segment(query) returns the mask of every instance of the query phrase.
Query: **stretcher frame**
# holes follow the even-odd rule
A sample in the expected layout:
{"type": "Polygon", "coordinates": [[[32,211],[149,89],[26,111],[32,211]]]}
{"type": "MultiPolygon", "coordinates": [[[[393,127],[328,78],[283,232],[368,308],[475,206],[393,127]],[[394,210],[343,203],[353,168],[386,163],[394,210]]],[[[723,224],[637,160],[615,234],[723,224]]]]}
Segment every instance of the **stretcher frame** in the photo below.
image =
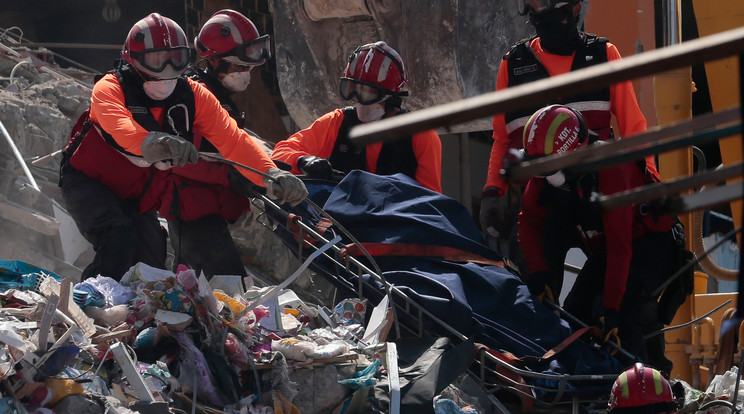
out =
{"type": "MultiPolygon", "coordinates": [[[[533,405],[546,408],[570,405],[572,412],[577,413],[579,403],[606,403],[610,391],[609,387],[600,395],[580,396],[572,392],[572,384],[595,382],[610,383],[620,374],[592,375],[562,375],[539,373],[517,367],[486,352],[479,352],[470,371],[490,398],[497,392],[507,391],[522,399],[523,407],[530,411],[533,405]],[[556,389],[518,382],[512,378],[515,376],[522,379],[549,380],[558,384],[556,389]],[[547,397],[537,398],[536,393],[543,393],[547,397]],[[505,375],[504,371],[510,373],[512,377],[505,375]]],[[[444,332],[459,340],[466,341],[468,337],[441,319],[434,315],[395,286],[387,282],[372,258],[367,258],[374,264],[370,266],[351,256],[346,256],[343,260],[338,257],[345,245],[335,245],[321,254],[335,265],[337,270],[343,270],[349,279],[337,282],[348,285],[350,279],[356,282],[355,294],[361,299],[364,284],[370,289],[380,289],[366,281],[362,277],[367,274],[383,285],[388,293],[393,310],[392,315],[403,314],[415,322],[415,327],[401,322],[399,317],[395,317],[393,326],[399,338],[405,334],[420,338],[426,335],[441,336],[444,332]],[[426,330],[426,317],[441,330],[440,331],[426,330]]],[[[309,241],[306,235],[315,240],[319,246],[329,242],[332,238],[320,233],[313,227],[295,217],[291,224],[298,230],[294,233],[286,223],[291,215],[270,199],[262,194],[257,194],[256,198],[262,202],[263,206],[254,201],[253,205],[266,214],[266,209],[271,209],[285,219],[284,223],[267,216],[272,223],[283,227],[286,231],[293,233],[298,244],[294,253],[303,261],[305,248],[314,251],[319,247],[309,241]]],[[[510,413],[501,403],[496,408],[504,414],[510,413]]],[[[334,272],[326,271],[324,276],[335,278],[334,272]]],[[[321,212],[324,217],[330,218],[327,213],[321,212]]],[[[336,227],[341,225],[333,220],[336,227]]],[[[343,233],[347,230],[340,228],[343,233]]]]}

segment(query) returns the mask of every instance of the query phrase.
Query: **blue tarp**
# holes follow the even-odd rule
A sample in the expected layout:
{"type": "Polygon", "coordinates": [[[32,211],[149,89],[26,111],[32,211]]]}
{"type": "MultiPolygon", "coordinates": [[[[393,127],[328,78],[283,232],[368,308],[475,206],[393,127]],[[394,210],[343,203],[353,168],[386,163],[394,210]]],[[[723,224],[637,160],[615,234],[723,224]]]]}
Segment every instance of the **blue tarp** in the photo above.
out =
{"type": "MultiPolygon", "coordinates": [[[[495,350],[506,351],[519,357],[530,356],[539,357],[572,334],[569,325],[534,298],[519,278],[502,267],[468,262],[447,261],[440,257],[388,256],[374,258],[387,280],[436,316],[465,335],[495,350]]],[[[327,184],[309,183],[308,187],[317,203],[361,243],[394,243],[436,245],[457,248],[497,262],[502,257],[486,245],[470,213],[457,201],[422,187],[406,175],[380,176],[360,171],[353,171],[333,188],[327,184]]],[[[623,370],[616,360],[593,346],[577,340],[554,359],[539,366],[529,366],[533,371],[562,374],[617,374],[623,370]]],[[[343,273],[331,265],[320,271],[342,288],[348,280],[343,273]]],[[[377,303],[385,292],[377,282],[377,289],[368,289],[362,292],[372,303],[377,303]]],[[[304,216],[306,222],[314,222],[319,217],[314,211],[295,208],[291,211],[304,216]]],[[[430,321],[429,328],[443,335],[448,333],[430,321]]],[[[401,323],[414,323],[398,313],[401,323]]],[[[356,286],[350,282],[346,287],[356,286]]]]}

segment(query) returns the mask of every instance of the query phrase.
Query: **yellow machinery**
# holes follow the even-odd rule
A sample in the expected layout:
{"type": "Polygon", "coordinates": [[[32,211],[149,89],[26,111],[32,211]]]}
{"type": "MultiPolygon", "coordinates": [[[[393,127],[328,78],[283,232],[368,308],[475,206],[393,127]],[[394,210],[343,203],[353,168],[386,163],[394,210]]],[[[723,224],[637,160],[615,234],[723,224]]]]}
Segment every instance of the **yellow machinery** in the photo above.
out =
{"type": "MultiPolygon", "coordinates": [[[[725,308],[688,327],[666,332],[667,355],[674,363],[673,377],[679,377],[697,388],[705,388],[715,373],[725,372],[737,360],[743,346],[739,344],[721,346],[718,337],[725,308]],[[738,356],[722,355],[729,352],[738,356]]],[[[654,25],[648,18],[654,15],[654,1],[630,2],[620,7],[627,10],[617,12],[618,3],[592,2],[586,18],[587,31],[592,31],[593,24],[599,33],[609,37],[625,55],[654,44],[654,33],[647,30],[654,25]],[[623,14],[623,19],[616,18],[619,13],[623,14]]],[[[691,76],[691,69],[688,67],[656,75],[651,79],[635,80],[636,92],[650,125],[666,125],[692,118],[692,94],[696,92],[691,76]]],[[[708,312],[728,300],[733,299],[726,309],[736,309],[736,293],[707,293],[707,274],[735,281],[736,272],[712,268],[713,264],[707,260],[704,267],[707,273],[696,272],[695,293],[679,310],[672,325],[680,325],[708,312]]],[[[721,0],[714,2],[703,0],[694,0],[693,4],[698,33],[700,37],[744,26],[744,2],[737,0],[721,0]]],[[[713,112],[736,106],[740,101],[739,92],[738,58],[730,58],[706,63],[705,66],[713,112]]],[[[664,180],[691,175],[693,166],[691,149],[684,149],[662,154],[659,158],[660,172],[664,180]]],[[[679,43],[682,31],[681,4],[678,0],[664,0],[662,5],[664,46],[679,43]]],[[[719,140],[723,164],[727,165],[742,160],[741,136],[719,140]]],[[[693,223],[692,213],[680,217],[687,230],[688,248],[700,255],[702,250],[700,223],[693,223]]],[[[730,205],[735,225],[740,227],[742,203],[737,201],[730,205]]]]}

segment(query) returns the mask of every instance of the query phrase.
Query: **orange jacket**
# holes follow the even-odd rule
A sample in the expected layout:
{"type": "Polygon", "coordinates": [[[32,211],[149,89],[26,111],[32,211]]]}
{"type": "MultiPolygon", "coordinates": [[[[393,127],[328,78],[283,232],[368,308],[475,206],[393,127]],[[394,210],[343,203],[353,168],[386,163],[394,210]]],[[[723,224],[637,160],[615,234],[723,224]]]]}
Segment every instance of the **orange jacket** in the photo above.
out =
{"type": "MultiPolygon", "coordinates": [[[[625,81],[610,86],[610,110],[617,119],[620,137],[627,137],[645,131],[647,127],[646,121],[637,102],[631,81],[625,81]]],[[[484,188],[495,187],[503,196],[506,186],[500,174],[504,157],[509,147],[510,141],[506,130],[505,115],[501,113],[493,116],[493,143],[489,164],[487,179],[484,188]]],[[[530,46],[551,77],[569,72],[574,58],[574,54],[566,56],[551,54],[543,50],[540,45],[539,38],[535,38],[530,42],[530,46]]],[[[507,61],[503,59],[498,70],[496,90],[505,89],[508,85],[507,61]]],[[[608,42],[606,45],[608,62],[621,59],[619,52],[613,44],[608,42]]],[[[648,156],[646,161],[647,167],[654,174],[659,176],[652,156],[648,156]]]]}
{"type": "MultiPolygon", "coordinates": [[[[253,140],[245,131],[237,127],[236,121],[230,117],[211,92],[198,82],[188,79],[194,95],[196,109],[194,123],[194,132],[208,138],[226,159],[243,164],[263,172],[276,167],[271,159],[253,140]]],[[[124,93],[114,74],[108,73],[94,85],[91,101],[90,118],[112,137],[126,151],[136,155],[142,155],[141,145],[148,131],[135,122],[125,104],[124,93]]],[[[261,176],[241,168],[236,168],[240,173],[257,185],[265,187],[261,176]]],[[[162,124],[164,115],[162,108],[154,108],[150,110],[157,121],[162,124]]]]}
{"type": "MultiPolygon", "coordinates": [[[[318,118],[310,127],[297,132],[288,138],[276,144],[272,154],[272,158],[292,164],[292,173],[300,175],[297,165],[297,159],[302,156],[311,155],[319,157],[328,158],[332,153],[344,116],[342,109],[336,109],[318,118]]],[[[414,178],[423,186],[434,191],[441,193],[441,157],[442,147],[438,134],[432,130],[427,130],[413,135],[412,140],[413,149],[418,162],[418,167],[414,178]]],[[[374,173],[382,146],[382,142],[377,142],[366,146],[366,171],[374,173]]]]}

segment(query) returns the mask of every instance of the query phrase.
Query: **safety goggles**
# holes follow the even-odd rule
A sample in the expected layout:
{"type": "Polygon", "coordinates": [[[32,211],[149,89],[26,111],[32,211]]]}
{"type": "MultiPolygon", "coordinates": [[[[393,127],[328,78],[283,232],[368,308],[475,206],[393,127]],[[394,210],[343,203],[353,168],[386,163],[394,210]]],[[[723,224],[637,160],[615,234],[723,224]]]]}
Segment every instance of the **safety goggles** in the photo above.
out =
{"type": "Polygon", "coordinates": [[[397,92],[399,93],[387,90],[378,85],[369,83],[346,77],[342,77],[340,81],[339,92],[342,98],[346,100],[354,99],[359,103],[365,105],[373,104],[381,101],[385,99],[389,96],[397,95],[398,96],[406,96],[408,95],[407,91],[397,92]]]}
{"type": "Polygon", "coordinates": [[[256,66],[263,64],[271,58],[270,45],[270,36],[267,34],[255,39],[244,43],[226,52],[214,56],[217,58],[224,58],[234,56],[241,62],[256,66]]]}
{"type": "Polygon", "coordinates": [[[160,73],[164,71],[169,64],[175,71],[181,71],[185,69],[190,62],[190,50],[186,47],[177,47],[169,49],[153,49],[140,52],[128,52],[132,57],[137,60],[142,67],[154,73],[160,73]]]}

